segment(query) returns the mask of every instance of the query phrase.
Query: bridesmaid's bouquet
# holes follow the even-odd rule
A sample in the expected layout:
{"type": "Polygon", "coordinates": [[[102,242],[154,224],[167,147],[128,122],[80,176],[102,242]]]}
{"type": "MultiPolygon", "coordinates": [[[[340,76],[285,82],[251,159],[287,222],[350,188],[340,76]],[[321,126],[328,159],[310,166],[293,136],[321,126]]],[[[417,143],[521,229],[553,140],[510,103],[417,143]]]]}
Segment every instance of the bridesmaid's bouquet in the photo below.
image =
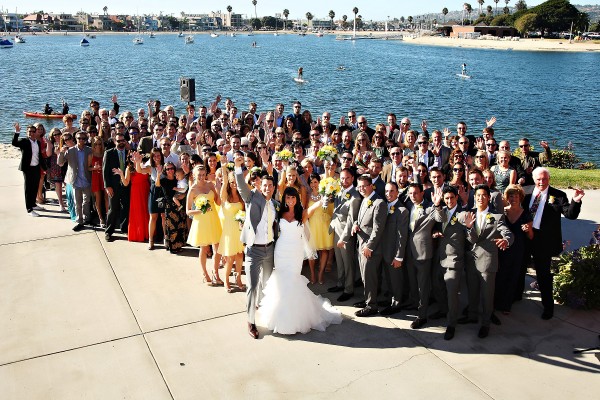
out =
{"type": "Polygon", "coordinates": [[[233,162],[228,162],[226,166],[227,166],[228,171],[233,171],[235,170],[235,166],[233,162]]]}
{"type": "Polygon", "coordinates": [[[201,211],[202,214],[206,214],[207,212],[211,210],[211,206],[210,202],[207,197],[203,196],[198,196],[195,200],[194,204],[196,209],[197,210],[201,211]]]}
{"type": "Polygon", "coordinates": [[[320,160],[325,161],[332,161],[334,160],[338,153],[336,148],[330,145],[325,145],[317,152],[317,156],[320,160]]]}
{"type": "Polygon", "coordinates": [[[327,208],[329,202],[332,198],[340,193],[341,189],[340,181],[331,177],[328,177],[321,180],[319,184],[319,193],[325,200],[323,203],[323,208],[327,208]]]}
{"type": "Polygon", "coordinates": [[[287,149],[284,149],[276,153],[278,157],[278,158],[283,161],[287,161],[289,162],[294,161],[294,156],[293,152],[287,149]]]}
{"type": "Polygon", "coordinates": [[[239,229],[241,230],[243,229],[243,225],[245,221],[246,217],[246,212],[242,210],[239,210],[235,215],[233,219],[239,223],[239,229]]]}

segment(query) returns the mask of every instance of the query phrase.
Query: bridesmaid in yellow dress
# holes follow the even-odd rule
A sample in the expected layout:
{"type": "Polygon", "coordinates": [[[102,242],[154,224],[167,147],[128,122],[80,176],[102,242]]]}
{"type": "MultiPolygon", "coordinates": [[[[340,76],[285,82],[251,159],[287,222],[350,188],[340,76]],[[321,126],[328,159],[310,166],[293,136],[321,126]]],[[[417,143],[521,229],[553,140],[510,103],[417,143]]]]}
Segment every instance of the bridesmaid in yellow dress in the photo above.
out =
{"type": "Polygon", "coordinates": [[[241,277],[243,257],[243,245],[240,239],[240,225],[235,219],[236,214],[240,211],[244,211],[245,207],[237,188],[234,172],[228,172],[226,164],[222,168],[222,173],[224,177],[220,192],[221,202],[221,208],[223,215],[223,228],[219,243],[218,253],[226,259],[225,285],[228,293],[233,293],[237,291],[243,291],[247,288],[242,284],[241,277]],[[231,286],[229,279],[234,261],[236,269],[236,283],[237,289],[231,286]]]}
{"type": "MultiPolygon", "coordinates": [[[[333,233],[329,234],[329,227],[333,213],[333,202],[330,202],[326,208],[320,207],[313,208],[312,205],[316,203],[321,203],[322,196],[318,193],[319,189],[320,175],[313,173],[309,179],[309,184],[311,188],[311,194],[308,200],[310,241],[313,247],[318,251],[319,265],[319,274],[318,278],[319,284],[323,284],[325,268],[329,255],[330,250],[333,248],[333,233]],[[312,212],[309,210],[315,210],[312,212]]],[[[311,278],[311,283],[315,283],[315,260],[313,258],[309,263],[311,278]]]]}
{"type": "Polygon", "coordinates": [[[220,204],[220,199],[213,183],[206,181],[206,169],[201,165],[196,165],[192,172],[193,178],[193,182],[188,193],[186,204],[186,214],[193,217],[187,242],[191,245],[200,248],[199,258],[204,276],[204,281],[209,283],[212,286],[223,286],[224,284],[220,278],[218,272],[220,261],[220,257],[217,253],[214,260],[214,271],[211,278],[208,273],[206,267],[207,256],[212,244],[217,252],[221,231],[221,226],[217,211],[216,206],[220,204]],[[203,196],[208,202],[210,207],[204,214],[199,208],[198,204],[203,196]]]}

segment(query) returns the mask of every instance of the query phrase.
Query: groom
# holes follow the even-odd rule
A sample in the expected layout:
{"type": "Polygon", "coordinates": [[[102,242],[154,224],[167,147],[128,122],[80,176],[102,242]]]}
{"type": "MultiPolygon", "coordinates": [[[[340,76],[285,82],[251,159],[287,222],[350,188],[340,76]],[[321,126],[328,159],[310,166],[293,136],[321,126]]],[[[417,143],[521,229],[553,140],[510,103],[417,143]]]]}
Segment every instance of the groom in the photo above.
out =
{"type": "Polygon", "coordinates": [[[240,239],[246,245],[245,254],[245,269],[248,276],[247,297],[248,330],[251,338],[258,339],[259,335],[255,323],[255,312],[259,296],[259,281],[262,270],[263,287],[269,278],[273,270],[274,264],[274,243],[277,238],[278,226],[278,211],[279,205],[272,197],[274,190],[274,180],[272,176],[263,176],[260,190],[250,190],[244,179],[242,168],[244,161],[243,156],[237,156],[234,161],[236,183],[241,196],[246,206],[246,217],[240,239]]]}

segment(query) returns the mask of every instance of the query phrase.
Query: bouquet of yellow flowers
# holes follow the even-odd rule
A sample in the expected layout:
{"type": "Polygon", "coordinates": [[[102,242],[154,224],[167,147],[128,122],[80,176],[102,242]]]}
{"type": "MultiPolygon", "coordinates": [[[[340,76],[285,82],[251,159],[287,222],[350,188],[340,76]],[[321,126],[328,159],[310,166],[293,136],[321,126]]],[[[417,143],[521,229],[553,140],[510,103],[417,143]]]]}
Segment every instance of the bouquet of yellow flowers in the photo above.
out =
{"type": "Polygon", "coordinates": [[[256,167],[252,167],[249,171],[249,174],[256,173],[260,174],[262,171],[263,170],[259,167],[255,166],[256,167]]]}
{"type": "Polygon", "coordinates": [[[246,212],[242,210],[241,210],[237,212],[234,217],[234,220],[238,222],[240,230],[242,230],[246,217],[246,212]]]}
{"type": "Polygon", "coordinates": [[[292,161],[294,160],[294,156],[293,152],[287,149],[284,149],[276,153],[278,157],[278,158],[284,161],[292,161]]]}
{"type": "Polygon", "coordinates": [[[199,196],[195,199],[194,203],[196,210],[200,210],[202,214],[206,214],[207,212],[211,210],[211,206],[210,202],[207,197],[203,196],[199,196]]]}
{"type": "Polygon", "coordinates": [[[319,184],[319,193],[323,196],[324,200],[322,204],[323,208],[327,208],[329,201],[335,196],[340,193],[341,189],[340,181],[331,177],[328,177],[321,180],[319,184]]]}
{"type": "Polygon", "coordinates": [[[335,157],[336,157],[338,153],[335,147],[334,147],[330,145],[325,145],[320,149],[318,150],[317,155],[318,158],[323,161],[333,161],[335,157]]]}
{"type": "Polygon", "coordinates": [[[233,171],[235,170],[235,166],[233,162],[228,162],[226,166],[229,171],[233,171]]]}

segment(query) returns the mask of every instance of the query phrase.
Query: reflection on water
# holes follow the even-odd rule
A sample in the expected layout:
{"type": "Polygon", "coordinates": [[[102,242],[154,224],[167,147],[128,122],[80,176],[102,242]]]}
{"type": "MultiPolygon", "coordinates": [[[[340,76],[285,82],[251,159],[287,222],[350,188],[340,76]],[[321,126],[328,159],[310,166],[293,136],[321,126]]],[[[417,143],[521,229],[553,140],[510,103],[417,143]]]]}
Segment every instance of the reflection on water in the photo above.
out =
{"type": "Polygon", "coordinates": [[[133,35],[99,35],[86,49],[79,46],[80,36],[28,36],[28,43],[0,51],[0,142],[10,142],[12,121],[35,122],[22,116],[23,110],[41,110],[47,101],[57,109],[63,97],[71,104],[71,111],[79,113],[93,97],[106,106],[112,94],[116,92],[123,110],[144,107],[148,99],[159,98],[163,104],[174,104],[178,113],[184,112],[184,104],[179,99],[179,76],[196,78],[196,104],[208,104],[218,93],[233,98],[240,110],[245,109],[250,101],[257,101],[260,112],[272,108],[280,101],[291,111],[291,103],[297,99],[316,116],[325,110],[330,111],[335,122],[351,108],[367,116],[370,125],[385,121],[387,113],[412,117],[415,127],[422,118],[428,119],[431,129],[455,126],[457,121],[464,120],[469,126],[469,133],[478,134],[492,114],[497,117],[497,137],[512,139],[513,148],[518,138],[525,135],[536,141],[544,138],[563,148],[571,140],[582,159],[600,161],[596,146],[589,145],[600,133],[596,119],[600,110],[600,84],[596,75],[600,54],[575,53],[524,52],[417,46],[395,41],[335,41],[332,35],[323,37],[290,35],[220,36],[196,35],[195,44],[187,45],[176,35],[161,35],[139,47],[132,44],[133,35]],[[463,80],[456,77],[464,61],[473,79],[463,80]],[[305,84],[296,84],[293,79],[299,66],[304,67],[305,84]],[[259,47],[253,48],[251,42],[257,40],[259,47]]]}

